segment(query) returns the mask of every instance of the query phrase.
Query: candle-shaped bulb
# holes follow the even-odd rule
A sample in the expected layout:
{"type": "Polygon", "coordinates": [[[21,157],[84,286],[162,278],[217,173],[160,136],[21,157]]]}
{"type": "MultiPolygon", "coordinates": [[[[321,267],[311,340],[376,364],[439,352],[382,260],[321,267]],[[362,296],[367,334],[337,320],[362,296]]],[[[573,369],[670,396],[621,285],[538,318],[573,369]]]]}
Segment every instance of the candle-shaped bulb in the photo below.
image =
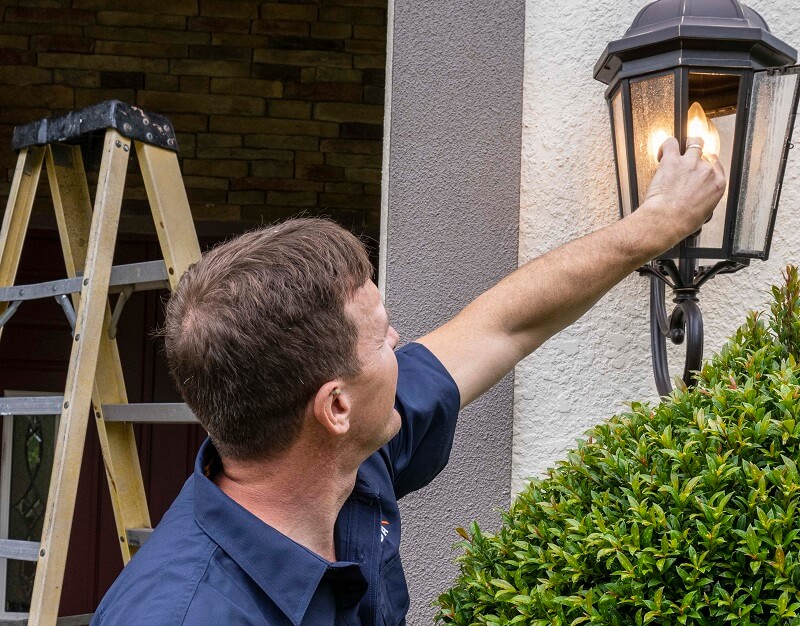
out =
{"type": "Polygon", "coordinates": [[[705,142],[704,149],[704,153],[708,154],[712,154],[719,158],[721,150],[720,134],[715,124],[710,120],[708,120],[709,131],[708,136],[703,138],[705,142]]]}
{"type": "Polygon", "coordinates": [[[654,161],[659,162],[659,152],[661,147],[666,140],[672,136],[672,134],[664,130],[656,130],[651,135],[649,148],[654,161]]]}
{"type": "Polygon", "coordinates": [[[698,102],[694,102],[691,106],[688,113],[688,136],[704,138],[704,136],[708,134],[708,122],[707,117],[703,108],[698,102]]]}
{"type": "Polygon", "coordinates": [[[703,108],[699,102],[694,102],[691,106],[688,113],[688,124],[687,133],[688,137],[698,137],[702,139],[704,143],[703,154],[712,154],[719,157],[720,151],[720,138],[719,133],[714,123],[709,120],[703,108]]]}

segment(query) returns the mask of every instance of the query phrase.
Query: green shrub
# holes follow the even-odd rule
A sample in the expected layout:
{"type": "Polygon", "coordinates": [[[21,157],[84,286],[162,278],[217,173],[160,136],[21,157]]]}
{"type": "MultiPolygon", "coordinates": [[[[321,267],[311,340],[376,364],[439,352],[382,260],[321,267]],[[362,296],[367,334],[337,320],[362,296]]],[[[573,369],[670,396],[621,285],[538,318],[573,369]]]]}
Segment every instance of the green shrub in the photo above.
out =
{"type": "Polygon", "coordinates": [[[789,267],[783,288],[775,288],[771,316],[752,314],[725,347],[702,368],[696,388],[678,391],[654,408],[635,402],[628,411],[593,429],[544,480],[534,480],[513,504],[497,534],[482,533],[476,524],[462,534],[461,574],[454,587],[440,596],[437,622],[456,625],[701,624],[800,624],[800,475],[796,464],[800,455],[800,286],[797,269],[789,267]]]}

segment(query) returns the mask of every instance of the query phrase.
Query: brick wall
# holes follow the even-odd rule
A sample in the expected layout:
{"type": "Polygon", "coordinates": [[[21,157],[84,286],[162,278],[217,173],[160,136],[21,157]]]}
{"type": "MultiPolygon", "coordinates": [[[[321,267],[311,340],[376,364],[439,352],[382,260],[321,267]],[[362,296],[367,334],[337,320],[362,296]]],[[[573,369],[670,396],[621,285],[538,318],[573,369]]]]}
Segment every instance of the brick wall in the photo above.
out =
{"type": "MultiPolygon", "coordinates": [[[[182,168],[195,220],[269,222],[298,214],[329,215],[357,232],[378,239],[386,35],[386,0],[277,0],[270,2],[231,0],[4,0],[0,6],[0,196],[7,197],[16,156],[9,149],[12,126],[114,98],[169,116],[178,132],[182,168]]],[[[129,180],[124,212],[147,212],[141,176],[133,175],[129,180]]]]}

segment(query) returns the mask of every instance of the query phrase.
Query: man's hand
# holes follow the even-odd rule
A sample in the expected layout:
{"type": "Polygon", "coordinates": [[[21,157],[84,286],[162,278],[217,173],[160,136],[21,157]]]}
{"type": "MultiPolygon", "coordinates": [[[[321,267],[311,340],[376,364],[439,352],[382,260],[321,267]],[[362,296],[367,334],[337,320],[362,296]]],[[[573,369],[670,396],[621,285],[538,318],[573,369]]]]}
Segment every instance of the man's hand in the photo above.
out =
{"type": "Polygon", "coordinates": [[[724,193],[726,182],[724,171],[716,155],[702,153],[703,140],[699,138],[687,138],[687,149],[684,155],[680,154],[678,140],[670,137],[662,146],[660,152],[660,165],[649,188],[645,201],[640,208],[640,217],[649,217],[662,228],[654,227],[657,235],[663,230],[667,235],[666,250],[700,229],[703,224],[709,219],[724,193]]]}
{"type": "Polygon", "coordinates": [[[673,138],[663,144],[660,164],[644,203],[629,216],[610,226],[560,247],[524,265],[477,298],[452,320],[419,340],[437,356],[453,377],[460,390],[463,407],[497,382],[521,360],[549,338],[579,318],[619,281],[644,263],[670,249],[686,237],[697,231],[711,215],[725,190],[725,177],[717,158],[702,156],[702,140],[691,138],[685,155],[680,154],[678,141],[673,138]]]}

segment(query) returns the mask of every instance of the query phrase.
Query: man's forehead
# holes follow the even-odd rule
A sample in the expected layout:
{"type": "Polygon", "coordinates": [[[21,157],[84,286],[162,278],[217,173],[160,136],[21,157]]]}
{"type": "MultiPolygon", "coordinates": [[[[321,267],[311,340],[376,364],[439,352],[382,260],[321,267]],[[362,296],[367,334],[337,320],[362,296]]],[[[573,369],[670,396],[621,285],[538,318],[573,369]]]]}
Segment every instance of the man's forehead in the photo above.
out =
{"type": "Polygon", "coordinates": [[[383,303],[381,294],[376,285],[372,281],[368,281],[354,292],[350,302],[358,307],[368,309],[380,308],[383,303]]]}
{"type": "Polygon", "coordinates": [[[386,314],[381,294],[375,284],[369,281],[355,291],[352,297],[346,306],[357,319],[360,322],[371,322],[383,324],[386,319],[386,314]]]}

